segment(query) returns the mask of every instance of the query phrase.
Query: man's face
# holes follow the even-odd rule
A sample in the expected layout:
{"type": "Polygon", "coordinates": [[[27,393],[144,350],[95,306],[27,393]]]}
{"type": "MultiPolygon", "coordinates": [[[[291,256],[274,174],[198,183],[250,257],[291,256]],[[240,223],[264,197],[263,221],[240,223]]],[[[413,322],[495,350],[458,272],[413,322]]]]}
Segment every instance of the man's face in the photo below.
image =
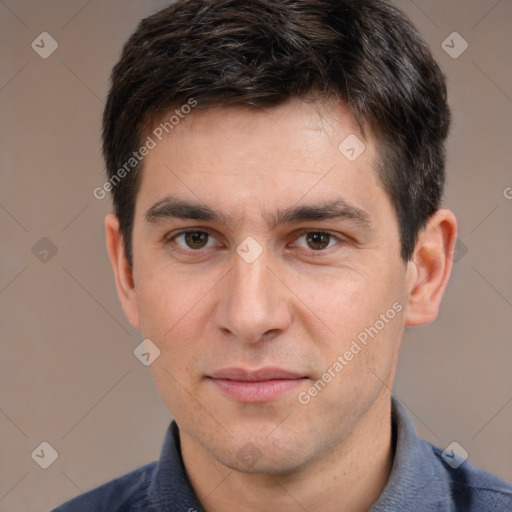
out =
{"type": "Polygon", "coordinates": [[[183,440],[229,467],[247,471],[287,472],[319,459],[371,417],[389,398],[403,331],[408,269],[400,257],[400,242],[394,209],[375,172],[376,148],[372,140],[365,140],[366,148],[355,161],[349,146],[339,144],[357,131],[341,105],[325,107],[296,101],[264,111],[235,108],[193,111],[146,156],[140,190],[137,197],[133,235],[135,312],[130,321],[162,351],[150,367],[158,390],[179,427],[183,440]],[[177,209],[169,206],[170,197],[220,213],[218,219],[189,219],[187,207],[179,210],[184,218],[174,217],[177,209]],[[307,207],[322,207],[337,200],[341,215],[313,218],[278,215],[289,210],[304,214],[307,207]],[[293,373],[250,373],[269,368],[293,373]]]}

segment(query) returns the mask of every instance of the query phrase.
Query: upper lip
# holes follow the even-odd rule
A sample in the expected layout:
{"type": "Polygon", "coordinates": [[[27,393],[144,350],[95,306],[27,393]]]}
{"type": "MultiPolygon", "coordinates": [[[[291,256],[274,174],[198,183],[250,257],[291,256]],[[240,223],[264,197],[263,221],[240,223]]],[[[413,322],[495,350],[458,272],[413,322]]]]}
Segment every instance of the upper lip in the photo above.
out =
{"type": "Polygon", "coordinates": [[[225,368],[217,371],[210,375],[211,378],[218,379],[226,379],[240,381],[245,381],[254,382],[271,380],[276,379],[297,379],[304,378],[304,376],[295,372],[274,367],[269,367],[253,370],[232,367],[234,368],[225,368]]]}

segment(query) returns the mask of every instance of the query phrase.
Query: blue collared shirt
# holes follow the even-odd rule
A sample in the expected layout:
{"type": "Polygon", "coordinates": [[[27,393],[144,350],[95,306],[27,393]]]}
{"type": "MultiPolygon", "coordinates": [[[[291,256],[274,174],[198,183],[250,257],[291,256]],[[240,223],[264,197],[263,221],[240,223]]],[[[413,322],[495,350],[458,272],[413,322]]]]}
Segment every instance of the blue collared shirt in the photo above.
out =
{"type": "MultiPolygon", "coordinates": [[[[401,403],[393,395],[392,402],[392,426],[395,443],[395,451],[392,469],[389,479],[380,497],[368,512],[512,512],[512,485],[501,479],[472,465],[466,460],[456,468],[461,459],[455,460],[456,454],[451,450],[442,458],[442,450],[418,437],[411,419],[401,403]]],[[[146,465],[70,500],[51,512],[204,512],[186,475],[180,450],[179,429],[173,420],[167,431],[159,460],[146,465]]],[[[344,505],[340,500],[340,511],[344,505]]]]}

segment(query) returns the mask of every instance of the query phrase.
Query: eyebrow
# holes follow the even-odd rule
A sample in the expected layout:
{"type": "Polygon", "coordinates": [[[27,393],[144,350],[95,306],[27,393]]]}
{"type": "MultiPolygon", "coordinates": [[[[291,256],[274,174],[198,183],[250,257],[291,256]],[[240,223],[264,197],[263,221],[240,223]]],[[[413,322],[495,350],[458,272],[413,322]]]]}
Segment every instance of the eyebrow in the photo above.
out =
{"type": "MultiPolygon", "coordinates": [[[[368,213],[342,199],[336,199],[324,203],[290,207],[286,209],[280,209],[272,214],[264,214],[264,218],[269,228],[273,229],[280,225],[297,223],[306,221],[321,220],[344,219],[355,221],[367,227],[371,226],[371,219],[368,213]]],[[[219,223],[229,225],[229,217],[223,212],[214,209],[209,206],[171,196],[167,196],[154,204],[146,211],[144,217],[148,223],[156,223],[171,218],[177,218],[219,223]]]]}

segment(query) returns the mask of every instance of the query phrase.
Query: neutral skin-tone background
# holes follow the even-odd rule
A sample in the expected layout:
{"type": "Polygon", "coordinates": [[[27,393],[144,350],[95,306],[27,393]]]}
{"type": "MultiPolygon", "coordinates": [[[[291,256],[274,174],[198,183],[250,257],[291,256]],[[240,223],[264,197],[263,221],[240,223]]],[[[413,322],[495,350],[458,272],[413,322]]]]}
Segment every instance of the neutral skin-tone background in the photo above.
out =
{"type": "MultiPolygon", "coordinates": [[[[139,20],[167,4],[161,1],[39,1],[0,1],[0,29],[2,60],[0,75],[0,102],[2,109],[0,153],[3,184],[0,194],[0,220],[3,234],[0,297],[3,332],[0,397],[1,454],[0,511],[44,511],[81,492],[157,458],[170,416],[156,391],[148,370],[132,354],[142,338],[126,321],[119,305],[104,243],[103,216],[111,209],[108,200],[96,200],[91,192],[104,182],[100,145],[100,121],[111,68],[118,59],[120,48],[139,20]],[[47,469],[42,469],[30,455],[45,440],[58,452],[58,459],[47,469]],[[59,43],[56,51],[44,59],[38,54],[53,48],[48,36],[37,37],[46,31],[59,43]]],[[[509,120],[512,113],[511,59],[507,39],[512,23],[512,1],[402,1],[396,3],[411,17],[429,43],[449,82],[449,100],[455,115],[448,147],[446,205],[458,216],[460,245],[438,320],[428,326],[406,330],[394,391],[408,409],[421,436],[443,448],[455,440],[467,450],[471,462],[512,482],[512,423],[511,330],[512,287],[510,217],[512,212],[511,133],[509,120]],[[455,60],[441,47],[442,43],[455,30],[470,44],[466,51],[455,60]]],[[[446,49],[455,56],[463,47],[461,39],[451,36],[446,49]]]]}

